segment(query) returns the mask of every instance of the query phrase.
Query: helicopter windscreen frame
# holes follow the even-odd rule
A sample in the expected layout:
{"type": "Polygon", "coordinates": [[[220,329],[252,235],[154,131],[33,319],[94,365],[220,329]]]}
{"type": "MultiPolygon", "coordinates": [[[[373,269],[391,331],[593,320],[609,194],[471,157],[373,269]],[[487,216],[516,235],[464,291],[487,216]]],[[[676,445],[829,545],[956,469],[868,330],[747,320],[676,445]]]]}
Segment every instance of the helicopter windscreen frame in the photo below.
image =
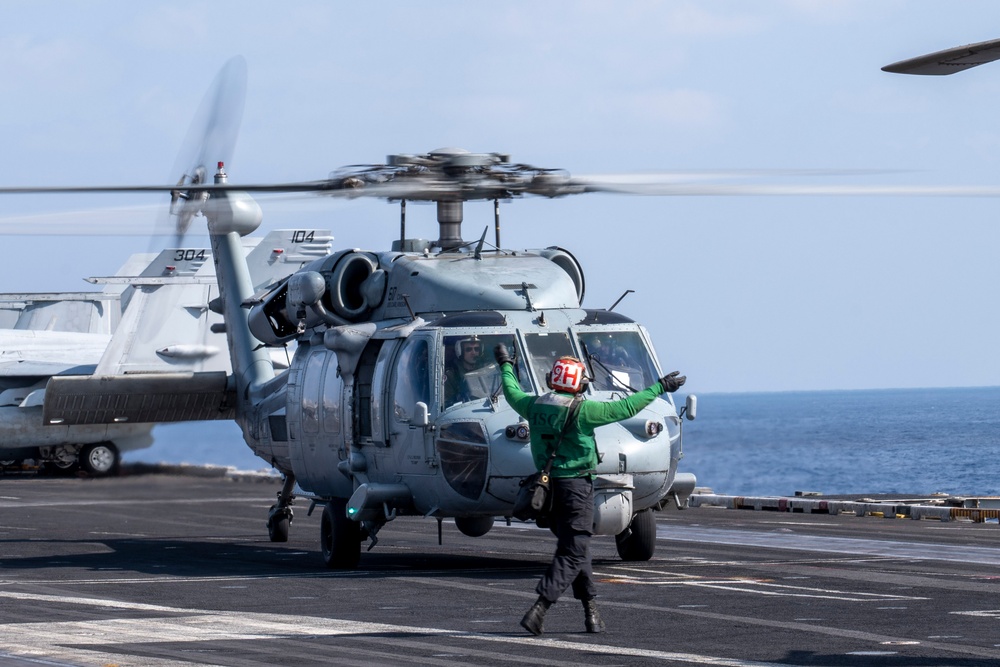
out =
{"type": "Polygon", "coordinates": [[[577,331],[576,335],[579,343],[584,352],[584,361],[593,376],[591,380],[591,390],[596,391],[638,391],[653,384],[659,376],[655,362],[639,331],[634,330],[577,331]]]}

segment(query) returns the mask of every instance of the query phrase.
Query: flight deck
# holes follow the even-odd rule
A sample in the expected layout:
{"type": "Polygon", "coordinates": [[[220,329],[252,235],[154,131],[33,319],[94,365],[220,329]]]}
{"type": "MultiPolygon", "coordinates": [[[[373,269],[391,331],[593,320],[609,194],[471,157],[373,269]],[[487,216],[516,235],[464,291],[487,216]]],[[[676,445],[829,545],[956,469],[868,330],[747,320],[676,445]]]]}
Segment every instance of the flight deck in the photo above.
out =
{"type": "Polygon", "coordinates": [[[209,476],[140,474],[103,479],[48,479],[27,475],[0,478],[0,665],[467,665],[860,665],[984,667],[1000,663],[1000,524],[967,520],[894,519],[842,514],[737,510],[707,506],[657,513],[659,545],[652,561],[623,563],[611,537],[594,538],[594,564],[607,633],[586,635],[581,605],[565,597],[546,615],[544,636],[528,636],[517,623],[534,598],[534,584],[550,560],[555,538],[531,524],[500,522],[483,538],[466,537],[447,519],[440,528],[433,518],[398,517],[354,571],[333,571],[324,567],[318,543],[320,510],[308,516],[308,501],[298,500],[288,543],[270,543],[264,521],[281,485],[273,476],[220,474],[209,476]]]}

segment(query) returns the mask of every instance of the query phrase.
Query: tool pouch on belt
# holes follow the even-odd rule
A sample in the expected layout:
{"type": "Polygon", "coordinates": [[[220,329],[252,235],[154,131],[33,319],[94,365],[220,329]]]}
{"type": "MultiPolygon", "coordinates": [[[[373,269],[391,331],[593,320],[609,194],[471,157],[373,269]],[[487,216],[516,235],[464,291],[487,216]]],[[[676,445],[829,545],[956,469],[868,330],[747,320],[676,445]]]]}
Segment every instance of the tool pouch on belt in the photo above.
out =
{"type": "Polygon", "coordinates": [[[549,472],[541,471],[528,476],[520,481],[520,486],[513,510],[513,517],[523,521],[535,520],[550,513],[552,502],[552,498],[549,472]]]}
{"type": "Polygon", "coordinates": [[[523,521],[531,521],[546,517],[550,514],[552,507],[552,493],[550,472],[560,443],[569,426],[576,418],[582,398],[577,396],[572,404],[558,439],[554,445],[543,470],[528,476],[520,481],[520,487],[513,507],[513,517],[523,521]]]}

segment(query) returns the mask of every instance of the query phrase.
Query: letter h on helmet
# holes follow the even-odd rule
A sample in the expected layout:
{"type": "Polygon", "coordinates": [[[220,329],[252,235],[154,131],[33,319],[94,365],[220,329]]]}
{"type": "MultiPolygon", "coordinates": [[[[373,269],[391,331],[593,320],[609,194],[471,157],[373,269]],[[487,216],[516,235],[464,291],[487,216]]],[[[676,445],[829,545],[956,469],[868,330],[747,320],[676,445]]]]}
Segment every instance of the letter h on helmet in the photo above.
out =
{"type": "Polygon", "coordinates": [[[584,365],[577,359],[573,357],[560,357],[553,365],[551,372],[546,375],[546,383],[550,389],[576,394],[582,392],[586,387],[588,382],[584,365]]]}

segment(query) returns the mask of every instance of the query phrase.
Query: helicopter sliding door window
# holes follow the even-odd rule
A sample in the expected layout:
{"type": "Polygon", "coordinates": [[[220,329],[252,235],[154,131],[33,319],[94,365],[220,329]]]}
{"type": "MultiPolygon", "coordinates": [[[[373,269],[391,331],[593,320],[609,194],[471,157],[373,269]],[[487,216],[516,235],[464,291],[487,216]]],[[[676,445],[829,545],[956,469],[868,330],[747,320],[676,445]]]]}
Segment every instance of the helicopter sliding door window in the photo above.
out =
{"type": "Polygon", "coordinates": [[[586,357],[585,362],[594,376],[591,386],[594,391],[611,391],[640,390],[652,384],[659,377],[655,365],[639,331],[615,331],[595,332],[577,332],[578,339],[586,357]]]}
{"type": "Polygon", "coordinates": [[[417,401],[427,405],[431,404],[429,345],[425,338],[410,338],[403,344],[395,365],[395,378],[393,388],[393,418],[399,422],[408,422],[412,419],[417,401]]]}

